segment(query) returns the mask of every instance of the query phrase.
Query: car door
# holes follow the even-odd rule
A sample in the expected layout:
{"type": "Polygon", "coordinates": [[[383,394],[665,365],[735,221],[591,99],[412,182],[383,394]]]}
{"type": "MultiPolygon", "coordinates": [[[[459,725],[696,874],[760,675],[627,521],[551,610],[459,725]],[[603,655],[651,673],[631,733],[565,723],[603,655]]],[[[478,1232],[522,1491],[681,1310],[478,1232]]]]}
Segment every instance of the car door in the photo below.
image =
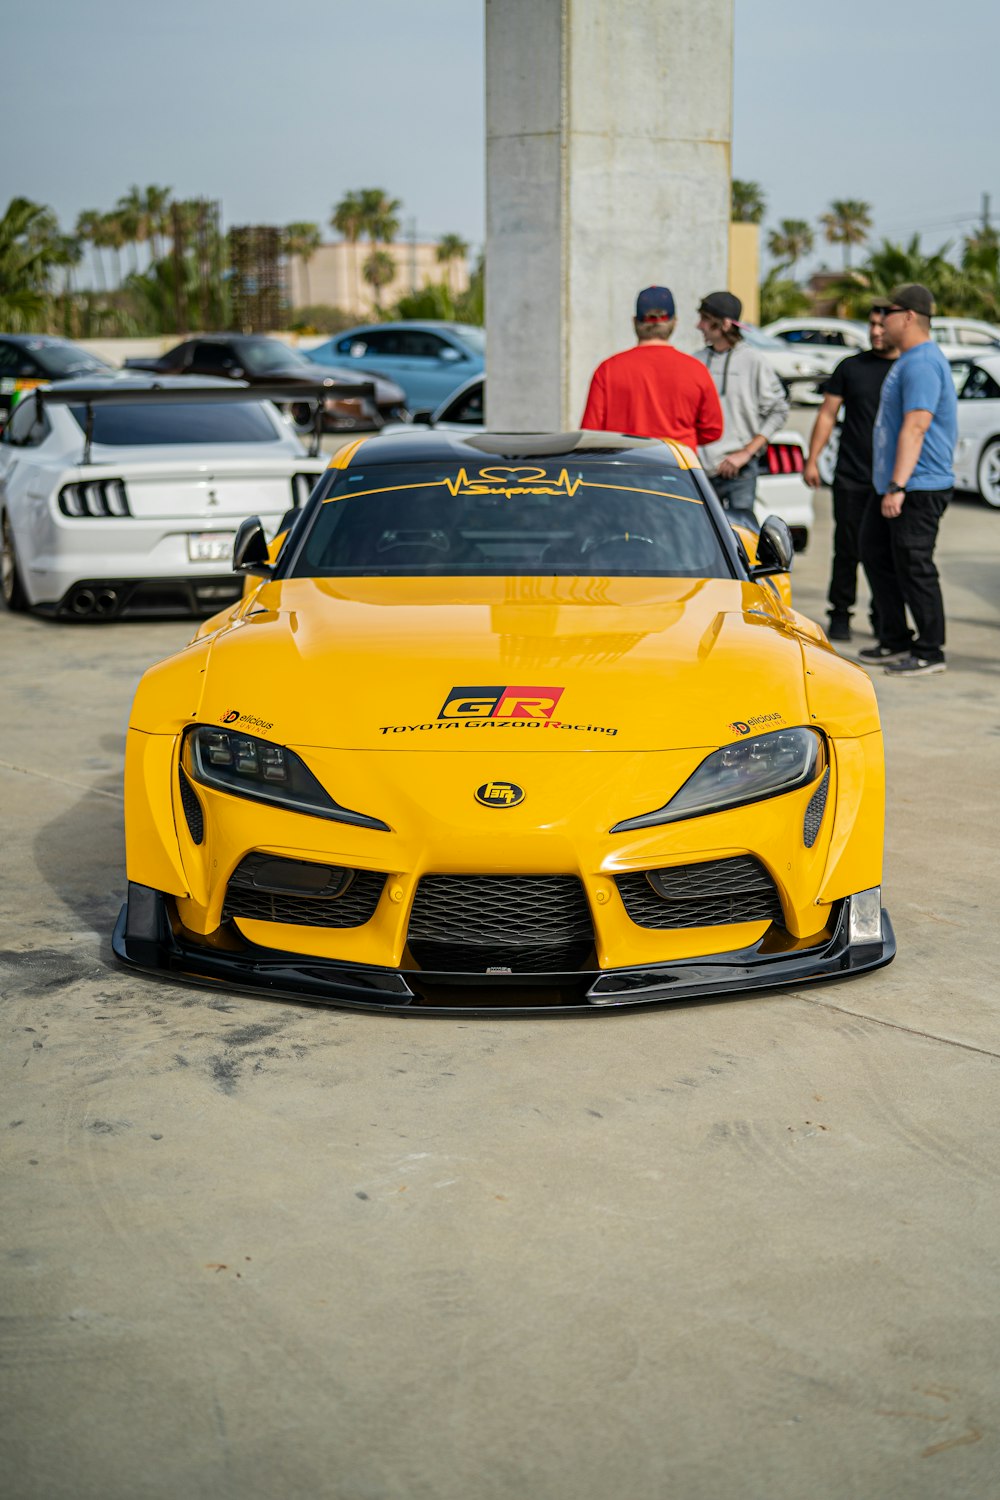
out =
{"type": "Polygon", "coordinates": [[[18,344],[0,339],[0,427],[4,424],[24,392],[34,388],[45,381],[47,377],[41,367],[28,351],[18,344]]]}
{"type": "Polygon", "coordinates": [[[992,505],[1000,505],[1000,386],[987,369],[974,360],[950,362],[958,396],[957,409],[958,438],[953,459],[957,489],[977,491],[992,505]]]}
{"type": "Polygon", "coordinates": [[[234,346],[221,341],[195,340],[191,360],[186,373],[215,377],[242,378],[244,373],[234,346]]]}

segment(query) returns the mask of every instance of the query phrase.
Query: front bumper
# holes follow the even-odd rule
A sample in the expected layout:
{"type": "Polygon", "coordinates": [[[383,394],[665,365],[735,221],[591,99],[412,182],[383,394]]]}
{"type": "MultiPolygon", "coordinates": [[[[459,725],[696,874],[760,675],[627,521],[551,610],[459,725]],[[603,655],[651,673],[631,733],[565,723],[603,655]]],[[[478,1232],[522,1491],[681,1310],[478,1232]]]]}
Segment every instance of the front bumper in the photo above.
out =
{"type": "Polygon", "coordinates": [[[454,1015],[550,1014],[744,995],[760,989],[796,987],[819,980],[849,977],[890,964],[897,950],[888,912],[882,910],[880,940],[851,941],[851,896],[833,907],[828,935],[818,945],[777,955],[763,951],[763,941],[738,951],[667,963],[584,972],[491,976],[395,969],[289,954],[251,944],[230,924],[210,941],[182,927],[171,898],[148,887],[131,883],[111,941],[116,958],[131,967],[201,986],[219,984],[230,990],[367,1011],[454,1015]]]}

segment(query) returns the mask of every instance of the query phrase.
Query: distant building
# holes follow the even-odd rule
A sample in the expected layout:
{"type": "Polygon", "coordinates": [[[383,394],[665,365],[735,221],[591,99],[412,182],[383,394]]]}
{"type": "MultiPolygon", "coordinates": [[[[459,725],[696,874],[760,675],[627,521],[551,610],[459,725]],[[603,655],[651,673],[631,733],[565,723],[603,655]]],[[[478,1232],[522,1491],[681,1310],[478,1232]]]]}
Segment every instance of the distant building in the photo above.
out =
{"type": "MultiPolygon", "coordinates": [[[[292,308],[321,305],[338,307],[365,319],[376,311],[375,291],[363,278],[363,265],[373,250],[367,241],[339,241],[320,245],[305,267],[300,257],[291,258],[287,267],[287,292],[292,308]]],[[[396,274],[393,280],[381,289],[381,305],[389,306],[408,293],[434,283],[447,282],[454,296],[464,292],[470,286],[467,260],[437,261],[437,243],[401,241],[378,246],[392,257],[396,265],[396,274]]]]}

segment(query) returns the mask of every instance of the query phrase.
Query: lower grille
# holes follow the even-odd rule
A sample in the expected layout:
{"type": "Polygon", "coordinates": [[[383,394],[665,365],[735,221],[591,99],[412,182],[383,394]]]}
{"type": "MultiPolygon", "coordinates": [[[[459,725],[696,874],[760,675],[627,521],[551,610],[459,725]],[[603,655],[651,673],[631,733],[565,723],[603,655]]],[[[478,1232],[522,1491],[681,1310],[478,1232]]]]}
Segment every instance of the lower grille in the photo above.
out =
{"type": "Polygon", "coordinates": [[[593,945],[593,924],[581,880],[572,876],[490,876],[440,875],[423,877],[416,891],[407,938],[414,961],[427,971],[468,972],[554,973],[578,970],[589,961],[593,945]]]}
{"type": "Polygon", "coordinates": [[[180,794],[183,809],[191,838],[196,845],[200,845],[204,837],[204,818],[201,804],[182,767],[178,767],[180,794]]]}
{"type": "Polygon", "coordinates": [[[383,873],[315,865],[318,871],[329,868],[332,876],[351,876],[346,885],[341,881],[339,894],[306,894],[293,890],[263,889],[255,883],[255,873],[266,866],[270,876],[284,864],[288,867],[290,875],[301,870],[303,862],[281,860],[269,855],[251,854],[244,857],[230,879],[223,908],[223,918],[238,918],[324,928],[349,928],[364,925],[375,913],[387,876],[383,873]]]}
{"type": "Polygon", "coordinates": [[[629,917],[639,926],[658,929],[678,929],[756,921],[783,921],[783,913],[775,884],[766,869],[752,855],[617,876],[616,883],[629,917]],[[650,881],[656,879],[658,890],[650,881]]]}

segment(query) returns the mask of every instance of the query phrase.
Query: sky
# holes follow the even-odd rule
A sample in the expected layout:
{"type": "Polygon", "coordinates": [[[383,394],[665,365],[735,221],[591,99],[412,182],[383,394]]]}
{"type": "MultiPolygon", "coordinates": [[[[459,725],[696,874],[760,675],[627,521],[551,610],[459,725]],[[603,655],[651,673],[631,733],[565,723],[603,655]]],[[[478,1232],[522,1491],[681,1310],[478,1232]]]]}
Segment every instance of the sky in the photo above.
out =
{"type": "MultiPolygon", "coordinates": [[[[455,231],[478,249],[484,238],[483,0],[298,0],[285,11],[272,0],[171,0],[167,5],[118,0],[0,0],[6,136],[0,171],[0,209],[17,193],[53,207],[66,229],[85,208],[109,209],[132,183],[169,185],[176,196],[220,198],[224,224],[317,221],[328,238],[331,207],[350,188],[381,186],[402,202],[402,235],[431,240],[455,231]]],[[[876,236],[899,240],[919,231],[926,249],[957,239],[979,219],[984,192],[1000,225],[1000,161],[995,76],[1000,43],[998,0],[879,0],[735,0],[733,173],[761,184],[768,203],[764,232],[785,217],[815,221],[833,198],[860,198],[872,204],[876,236]]],[[[839,264],[840,250],[820,244],[811,264],[839,264]]]]}

